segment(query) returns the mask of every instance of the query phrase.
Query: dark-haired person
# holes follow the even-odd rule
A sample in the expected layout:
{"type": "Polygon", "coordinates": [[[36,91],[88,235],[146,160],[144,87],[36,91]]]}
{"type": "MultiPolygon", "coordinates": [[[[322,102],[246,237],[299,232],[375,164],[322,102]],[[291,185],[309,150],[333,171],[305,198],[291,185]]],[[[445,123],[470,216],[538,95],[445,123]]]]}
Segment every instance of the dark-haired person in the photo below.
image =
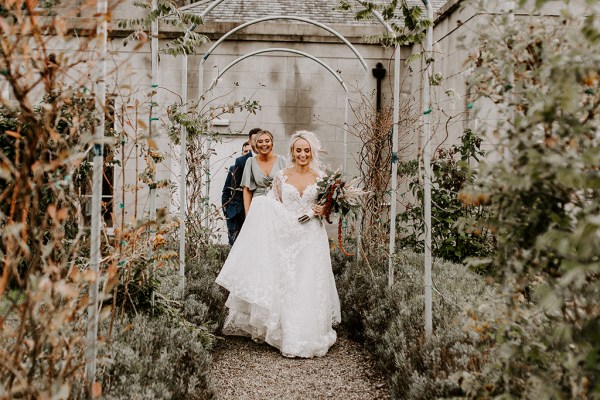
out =
{"type": "Polygon", "coordinates": [[[226,180],[223,188],[221,201],[224,214],[226,218],[228,231],[228,242],[232,246],[242,227],[245,218],[243,198],[243,189],[241,185],[245,165],[247,160],[253,156],[252,150],[244,153],[244,149],[249,145],[254,151],[254,141],[257,133],[262,130],[259,128],[255,128],[249,131],[248,140],[242,147],[242,156],[236,158],[234,165],[229,168],[226,180]]]}
{"type": "Polygon", "coordinates": [[[252,151],[252,148],[249,142],[247,141],[243,143],[242,148],[242,156],[246,155],[247,154],[252,151]]]}

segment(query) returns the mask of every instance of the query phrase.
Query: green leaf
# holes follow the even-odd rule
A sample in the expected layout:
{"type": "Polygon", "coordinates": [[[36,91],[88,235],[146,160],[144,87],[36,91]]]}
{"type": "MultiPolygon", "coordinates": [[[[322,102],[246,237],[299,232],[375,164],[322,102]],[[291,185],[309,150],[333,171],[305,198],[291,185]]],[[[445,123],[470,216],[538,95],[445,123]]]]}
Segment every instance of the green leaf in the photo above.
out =
{"type": "Polygon", "coordinates": [[[406,65],[407,65],[421,58],[422,54],[423,53],[416,53],[411,55],[406,59],[405,64],[406,65]]]}

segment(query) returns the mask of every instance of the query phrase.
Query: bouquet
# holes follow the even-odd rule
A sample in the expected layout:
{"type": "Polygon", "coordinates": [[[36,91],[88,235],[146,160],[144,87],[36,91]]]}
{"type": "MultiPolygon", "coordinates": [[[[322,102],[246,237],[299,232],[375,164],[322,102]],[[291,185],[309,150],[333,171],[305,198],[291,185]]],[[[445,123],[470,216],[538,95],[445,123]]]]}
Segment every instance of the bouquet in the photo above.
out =
{"type": "MultiPolygon", "coordinates": [[[[339,214],[338,233],[338,242],[342,253],[348,256],[353,255],[346,252],[342,244],[342,222],[344,216],[360,207],[360,198],[367,193],[358,187],[358,179],[354,178],[347,182],[342,179],[341,169],[334,170],[336,171],[327,170],[325,176],[317,180],[317,195],[316,204],[324,206],[324,215],[321,217],[331,224],[331,213],[339,214]]],[[[315,214],[305,215],[298,218],[299,222],[304,223],[309,221],[315,214]]]]}

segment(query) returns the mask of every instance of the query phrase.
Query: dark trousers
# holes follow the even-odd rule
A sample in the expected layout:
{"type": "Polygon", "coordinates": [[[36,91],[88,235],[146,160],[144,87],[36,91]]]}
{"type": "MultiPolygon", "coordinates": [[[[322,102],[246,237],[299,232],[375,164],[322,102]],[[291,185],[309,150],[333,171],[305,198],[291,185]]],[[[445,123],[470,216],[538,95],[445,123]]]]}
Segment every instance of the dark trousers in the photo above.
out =
{"type": "Polygon", "coordinates": [[[228,232],[228,237],[229,245],[233,245],[241,229],[245,219],[244,213],[239,214],[226,220],[228,232]]]}

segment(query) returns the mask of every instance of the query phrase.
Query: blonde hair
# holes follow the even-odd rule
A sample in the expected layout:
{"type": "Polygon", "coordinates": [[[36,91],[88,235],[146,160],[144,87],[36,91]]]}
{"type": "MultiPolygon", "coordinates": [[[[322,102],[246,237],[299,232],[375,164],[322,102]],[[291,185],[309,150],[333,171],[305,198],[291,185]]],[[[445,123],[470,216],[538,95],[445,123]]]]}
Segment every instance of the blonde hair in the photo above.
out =
{"type": "Polygon", "coordinates": [[[274,142],[274,139],[272,133],[266,130],[259,130],[261,131],[257,132],[255,139],[255,143],[257,142],[260,136],[265,135],[265,134],[269,136],[271,140],[271,142],[274,142]]]}
{"type": "Polygon", "coordinates": [[[290,139],[289,146],[289,154],[290,164],[294,166],[295,162],[293,152],[294,146],[297,140],[302,139],[306,140],[308,142],[311,149],[311,155],[310,168],[317,172],[321,171],[321,162],[319,156],[321,149],[321,142],[314,133],[309,131],[304,130],[300,130],[293,133],[290,139]]]}

